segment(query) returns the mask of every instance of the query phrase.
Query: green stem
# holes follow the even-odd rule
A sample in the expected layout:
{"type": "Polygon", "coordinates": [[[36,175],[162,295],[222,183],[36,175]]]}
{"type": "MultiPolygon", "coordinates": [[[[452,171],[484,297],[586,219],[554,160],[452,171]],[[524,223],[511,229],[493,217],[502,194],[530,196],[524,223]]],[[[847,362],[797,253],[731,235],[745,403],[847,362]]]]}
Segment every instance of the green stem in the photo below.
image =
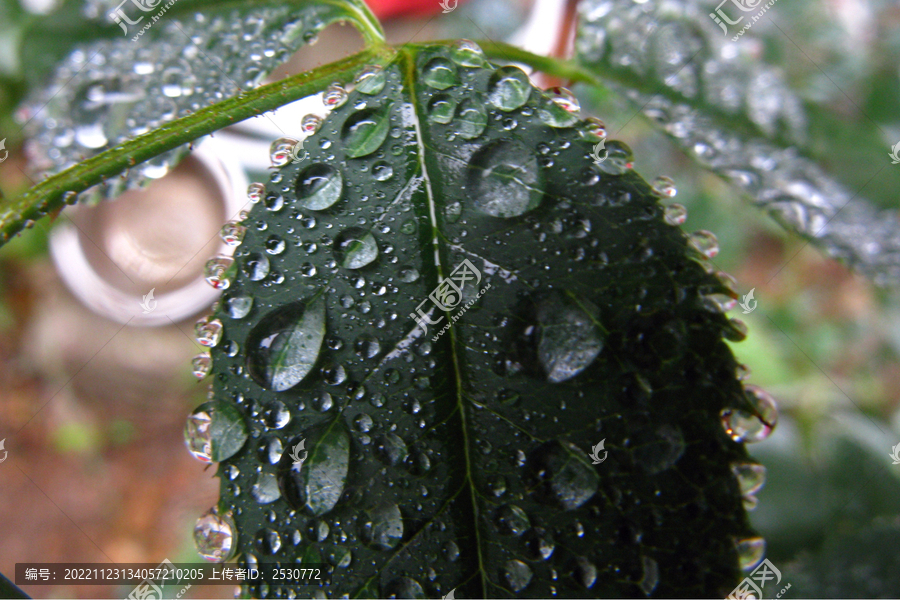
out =
{"type": "Polygon", "coordinates": [[[506,61],[523,63],[545,73],[569,80],[605,87],[603,81],[594,75],[588,70],[573,61],[537,55],[512,45],[500,42],[496,42],[489,40],[479,40],[478,44],[489,58],[501,59],[506,61]]]}
{"type": "Polygon", "coordinates": [[[359,68],[389,54],[388,49],[381,45],[363,51],[334,63],[257,88],[175,120],[157,129],[120,144],[44,180],[21,195],[6,202],[0,208],[0,244],[25,228],[26,224],[62,207],[67,194],[80,192],[121,173],[129,168],[175,148],[238,122],[319,92],[333,82],[347,83],[353,78],[359,68]]]}

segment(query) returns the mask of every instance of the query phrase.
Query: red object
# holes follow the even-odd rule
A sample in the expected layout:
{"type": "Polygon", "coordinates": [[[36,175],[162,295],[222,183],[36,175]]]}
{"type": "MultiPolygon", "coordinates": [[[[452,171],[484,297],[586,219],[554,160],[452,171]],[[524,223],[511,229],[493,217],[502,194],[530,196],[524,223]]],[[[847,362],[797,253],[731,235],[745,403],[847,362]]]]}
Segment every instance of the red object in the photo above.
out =
{"type": "MultiPolygon", "coordinates": [[[[444,12],[439,0],[366,0],[366,2],[378,18],[384,20],[396,17],[414,17],[429,16],[433,14],[444,12]]],[[[449,6],[453,6],[457,3],[456,0],[445,0],[449,6]]]]}

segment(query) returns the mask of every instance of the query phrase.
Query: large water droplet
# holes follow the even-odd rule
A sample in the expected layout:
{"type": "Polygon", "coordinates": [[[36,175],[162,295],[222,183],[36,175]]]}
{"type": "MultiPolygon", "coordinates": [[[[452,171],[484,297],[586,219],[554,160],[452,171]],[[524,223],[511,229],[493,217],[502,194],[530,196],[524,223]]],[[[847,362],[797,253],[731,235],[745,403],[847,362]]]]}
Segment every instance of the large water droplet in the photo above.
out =
{"type": "Polygon", "coordinates": [[[270,150],[270,160],[273,167],[281,167],[293,161],[294,155],[294,147],[299,143],[298,139],[285,137],[275,140],[272,144],[270,150]]]}
{"type": "Polygon", "coordinates": [[[573,576],[577,583],[586,589],[590,589],[596,583],[597,575],[597,569],[595,565],[586,558],[580,556],[576,558],[575,565],[573,572],[573,576]]]}
{"type": "Polygon", "coordinates": [[[396,466],[402,463],[407,459],[409,452],[407,445],[400,437],[393,433],[389,433],[378,439],[376,446],[375,445],[376,454],[383,462],[391,466],[396,466]]]}
{"type": "Polygon", "coordinates": [[[248,434],[247,426],[240,412],[231,404],[220,401],[206,402],[196,408],[187,419],[184,431],[185,442],[189,451],[194,457],[203,462],[219,462],[232,456],[239,451],[246,441],[248,434]]]}
{"type": "Polygon", "coordinates": [[[320,296],[308,303],[300,301],[277,308],[263,317],[251,331],[246,341],[248,371],[255,381],[264,388],[280,392],[291,388],[299,383],[312,369],[318,357],[325,332],[325,302],[320,296]]]}
{"type": "Polygon", "coordinates": [[[488,114],[484,105],[470,98],[467,98],[459,104],[455,121],[458,135],[464,139],[470,140],[480,136],[485,130],[488,120],[488,114]]]}
{"type": "Polygon", "coordinates": [[[750,443],[762,441],[769,436],[777,423],[778,417],[777,405],[772,397],[762,389],[748,384],[745,388],[745,395],[751,410],[745,410],[741,408],[727,408],[722,410],[721,415],[723,426],[726,432],[734,441],[750,443]]]}
{"type": "Polygon", "coordinates": [[[583,371],[596,359],[603,347],[603,342],[597,322],[599,310],[586,300],[575,301],[558,292],[554,292],[536,302],[534,308],[534,320],[537,326],[529,332],[534,338],[537,359],[549,382],[558,383],[571,379],[583,371]]]}
{"type": "Polygon", "coordinates": [[[400,577],[389,582],[384,589],[385,598],[410,599],[423,599],[428,598],[420,584],[414,579],[407,577],[400,577]]]}
{"type": "Polygon", "coordinates": [[[348,97],[346,89],[338,83],[332,83],[323,93],[323,104],[327,107],[331,109],[337,108],[345,103],[348,97]]]}
{"type": "Polygon", "coordinates": [[[748,463],[735,463],[730,466],[738,482],[741,495],[748,495],[756,493],[764,485],[766,477],[766,469],[762,464],[748,463]]]}
{"type": "Polygon", "coordinates": [[[235,221],[230,221],[221,228],[220,236],[224,243],[229,246],[235,247],[241,244],[247,228],[235,221]]]}
{"type": "Polygon", "coordinates": [[[343,177],[340,171],[329,165],[318,163],[309,166],[299,175],[296,185],[296,190],[298,197],[297,202],[300,206],[312,210],[323,210],[333,205],[340,199],[343,188],[343,177]]]}
{"type": "Polygon", "coordinates": [[[216,289],[223,290],[229,287],[233,277],[233,259],[228,256],[220,255],[211,259],[205,264],[204,273],[205,280],[216,289]]]}
{"type": "Polygon", "coordinates": [[[537,116],[545,123],[555,128],[569,127],[577,123],[580,106],[574,95],[568,90],[564,88],[552,88],[544,93],[547,97],[543,96],[538,100],[537,116]]]}
{"type": "Polygon", "coordinates": [[[252,281],[259,281],[265,278],[270,273],[270,263],[265,254],[258,252],[250,252],[242,261],[242,272],[252,281]]]}
{"type": "Polygon", "coordinates": [[[686,221],[688,213],[686,208],[680,204],[674,203],[664,208],[664,219],[667,224],[674,226],[680,225],[686,221]]]}
{"type": "Polygon", "coordinates": [[[378,94],[384,88],[386,81],[386,75],[382,67],[377,65],[372,65],[364,68],[358,75],[355,81],[356,90],[364,94],[371,95],[378,94]]]}
{"type": "Polygon", "coordinates": [[[525,589],[531,581],[533,573],[530,567],[525,563],[519,560],[510,560],[505,563],[502,572],[506,582],[514,592],[518,593],[525,589]]]}
{"type": "Polygon", "coordinates": [[[760,537],[752,537],[743,539],[736,539],[734,543],[741,569],[745,571],[751,571],[762,562],[765,552],[766,546],[764,538],[760,537]]]}
{"type": "Polygon", "coordinates": [[[520,536],[526,532],[531,526],[530,521],[526,513],[518,506],[506,504],[500,507],[495,513],[494,518],[494,522],[498,529],[502,534],[506,534],[520,536]]]}
{"type": "Polygon", "coordinates": [[[422,80],[428,86],[439,90],[443,90],[458,85],[460,82],[456,67],[448,60],[444,58],[438,57],[430,60],[422,69],[422,80]]]}
{"type": "Polygon", "coordinates": [[[497,69],[490,79],[488,85],[489,101],[499,109],[507,112],[517,109],[526,103],[531,93],[532,87],[527,75],[519,67],[508,66],[497,69]]]}
{"type": "Polygon", "coordinates": [[[543,181],[535,155],[519,141],[499,140],[489,144],[478,151],[472,158],[467,171],[467,195],[478,210],[495,217],[512,217],[521,215],[539,206],[544,194],[543,181]]]}
{"type": "Polygon", "coordinates": [[[268,504],[277,500],[281,495],[276,478],[272,473],[263,472],[259,474],[251,488],[251,494],[254,499],[261,504],[268,504]]]}
{"type": "Polygon", "coordinates": [[[451,60],[458,65],[471,68],[478,68],[483,67],[486,63],[482,49],[475,43],[469,40],[462,39],[455,42],[451,50],[450,55],[451,60]]]}
{"type": "Polygon", "coordinates": [[[352,269],[361,268],[373,262],[378,257],[378,246],[375,238],[368,230],[358,227],[351,227],[343,231],[335,238],[333,246],[335,257],[342,267],[352,269]]]}
{"type": "Polygon", "coordinates": [[[647,430],[637,433],[634,437],[634,446],[633,455],[636,463],[651,474],[659,473],[672,467],[681,457],[685,451],[686,445],[681,430],[670,424],[665,424],[653,431],[647,430]]]}
{"type": "Polygon", "coordinates": [[[341,498],[346,484],[349,464],[350,439],[346,429],[341,426],[339,420],[325,426],[307,431],[289,442],[278,467],[279,486],[286,501],[296,510],[304,510],[310,514],[320,516],[332,510],[341,498]],[[305,440],[305,450],[298,450],[300,442],[305,440]],[[297,461],[295,456],[302,460],[297,461]]]}
{"type": "Polygon", "coordinates": [[[258,531],[254,537],[254,541],[255,545],[260,552],[265,555],[273,555],[278,553],[282,546],[280,535],[277,531],[269,528],[263,528],[258,531]]]}
{"type": "Polygon", "coordinates": [[[658,584],[659,580],[659,569],[657,561],[647,556],[642,556],[643,575],[639,583],[639,585],[643,592],[648,596],[654,591],[658,584]]]}
{"type": "Polygon", "coordinates": [[[379,109],[368,109],[357,112],[345,121],[342,132],[342,138],[346,155],[351,158],[363,157],[373,153],[382,145],[388,134],[390,127],[390,110],[392,105],[388,104],[387,106],[379,109]]]}
{"type": "Polygon", "coordinates": [[[360,537],[365,544],[381,550],[389,550],[397,546],[403,537],[404,529],[402,517],[399,508],[396,504],[385,504],[365,511],[366,518],[361,521],[360,537]]]}
{"type": "Polygon", "coordinates": [[[237,545],[235,537],[236,528],[229,515],[217,515],[213,508],[198,519],[193,534],[196,547],[199,554],[207,560],[218,562],[224,562],[228,560],[234,555],[237,545]]]}
{"type": "Polygon", "coordinates": [[[197,321],[195,325],[195,338],[199,344],[208,347],[215,347],[220,341],[223,329],[222,322],[218,319],[210,319],[206,317],[197,321]]]}
{"type": "Polygon", "coordinates": [[[714,234],[706,230],[701,230],[693,233],[689,237],[689,241],[690,245],[707,258],[713,258],[718,254],[719,250],[718,240],[714,234]]]}
{"type": "Polygon", "coordinates": [[[577,508],[585,503],[596,493],[599,483],[599,477],[597,473],[586,460],[585,453],[572,444],[552,441],[543,444],[529,454],[527,461],[527,473],[530,483],[530,487],[536,498],[545,503],[557,505],[569,510],[577,508]]]}
{"type": "Polygon", "coordinates": [[[192,358],[192,374],[199,379],[205,378],[210,372],[212,368],[212,358],[209,352],[203,352],[192,358]]]}
{"type": "Polygon", "coordinates": [[[433,122],[443,124],[448,124],[453,120],[457,105],[457,101],[449,95],[440,94],[431,99],[428,105],[428,118],[433,122]]]}
{"type": "Polygon", "coordinates": [[[253,299],[251,296],[241,295],[225,298],[223,302],[225,311],[232,319],[241,319],[247,316],[252,308],[253,304],[253,299]]]}

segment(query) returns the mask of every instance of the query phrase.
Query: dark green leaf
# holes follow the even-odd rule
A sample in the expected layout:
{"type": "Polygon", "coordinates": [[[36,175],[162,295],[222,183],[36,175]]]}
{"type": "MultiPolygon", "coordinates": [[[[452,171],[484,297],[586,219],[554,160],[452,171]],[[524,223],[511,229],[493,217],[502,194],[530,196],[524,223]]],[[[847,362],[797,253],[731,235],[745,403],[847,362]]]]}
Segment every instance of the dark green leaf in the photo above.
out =
{"type": "MultiPolygon", "coordinates": [[[[599,168],[591,159],[594,125],[573,119],[568,128],[521,72],[485,65],[478,51],[462,45],[406,47],[383,69],[384,87],[352,92],[305,144],[310,156],[273,172],[266,189],[285,201],[254,206],[245,240],[234,256],[241,267],[224,298],[253,297],[252,310],[238,319],[218,311],[226,329],[221,346],[242,348],[236,356],[214,348],[214,395],[244,413],[254,440],[219,468],[238,477],[223,480],[219,511],[233,516],[241,563],[326,561],[333,573],[328,595],[359,597],[439,597],[455,589],[456,598],[520,597],[726,596],[741,578],[735,541],[753,537],[730,464],[748,460],[743,446],[724,433],[719,413],[725,408],[751,412],[723,335],[735,336],[732,323],[711,307],[710,294],[732,295],[667,214],[648,184],[632,171],[628,147],[611,141],[610,158],[599,168]],[[286,388],[254,375],[253,353],[272,314],[313,296],[324,302],[324,338],[311,371],[286,388]],[[260,471],[277,473],[282,495],[264,505],[244,493],[260,471]],[[352,126],[374,112],[389,134],[376,145],[372,135],[359,145],[352,126]],[[269,256],[269,276],[249,277],[259,253],[275,237],[287,242],[285,251],[269,256]],[[289,407],[291,420],[273,427],[261,408],[277,401],[289,407]]],[[[248,589],[254,595],[317,592],[314,588],[270,585],[248,589]]]]}

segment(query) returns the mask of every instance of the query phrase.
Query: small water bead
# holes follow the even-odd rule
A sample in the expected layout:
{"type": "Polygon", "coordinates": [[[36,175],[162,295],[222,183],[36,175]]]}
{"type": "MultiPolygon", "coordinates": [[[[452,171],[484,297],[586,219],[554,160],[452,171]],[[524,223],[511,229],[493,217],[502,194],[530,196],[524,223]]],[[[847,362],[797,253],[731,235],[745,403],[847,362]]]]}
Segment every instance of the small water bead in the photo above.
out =
{"type": "Polygon", "coordinates": [[[457,85],[460,83],[458,72],[454,64],[445,58],[438,57],[430,60],[422,69],[422,81],[430,87],[440,90],[444,90],[457,85]]]}
{"type": "Polygon", "coordinates": [[[713,258],[718,254],[719,250],[718,240],[712,232],[705,230],[700,230],[689,235],[689,240],[690,245],[706,258],[713,258]]]}
{"type": "Polygon", "coordinates": [[[674,226],[683,224],[686,220],[688,215],[687,210],[683,205],[675,203],[665,207],[664,212],[664,219],[667,224],[674,226]]]}
{"type": "Polygon", "coordinates": [[[224,299],[224,311],[233,319],[241,319],[247,316],[251,311],[253,304],[253,299],[251,296],[241,295],[239,296],[233,296],[224,299]]]}
{"type": "MultiPolygon", "coordinates": [[[[340,199],[343,189],[343,177],[340,171],[329,165],[319,163],[307,166],[297,179],[296,190],[298,197],[297,201],[300,206],[312,210],[323,210],[332,206],[340,199]]],[[[305,228],[315,228],[316,222],[314,218],[304,216],[301,220],[305,228]],[[303,219],[309,219],[305,223],[303,219]]]]}
{"type": "Polygon", "coordinates": [[[311,135],[317,132],[323,121],[322,117],[314,114],[306,114],[301,120],[301,130],[305,133],[311,135]]]}
{"type": "Polygon", "coordinates": [[[378,339],[374,336],[368,333],[362,333],[356,340],[354,344],[354,348],[357,355],[363,358],[370,359],[375,357],[381,352],[381,347],[378,339]]]}
{"type": "Polygon", "coordinates": [[[252,252],[242,260],[242,272],[252,281],[259,281],[263,279],[269,274],[270,268],[270,263],[267,257],[263,254],[259,252],[252,252]]]}
{"type": "Polygon", "coordinates": [[[671,178],[664,176],[659,176],[652,183],[652,189],[654,193],[661,197],[674,197],[677,193],[677,188],[675,187],[675,183],[671,178]]]}
{"type": "Polygon", "coordinates": [[[261,504],[268,504],[276,501],[281,497],[281,493],[279,489],[275,475],[267,472],[259,473],[251,489],[251,495],[255,500],[261,504]]]}
{"type": "Polygon", "coordinates": [[[748,328],[745,322],[736,318],[730,319],[727,327],[723,330],[723,337],[734,342],[739,342],[746,339],[748,332],[748,328]]]}
{"type": "Polygon", "coordinates": [[[754,494],[762,488],[765,482],[766,476],[766,469],[763,465],[755,463],[732,463],[731,469],[738,482],[741,495],[744,496],[754,494]]]}
{"type": "Polygon", "coordinates": [[[741,569],[746,572],[752,571],[756,567],[762,562],[765,552],[766,546],[764,538],[756,536],[742,539],[735,539],[734,543],[741,569]]]}
{"type": "Polygon", "coordinates": [[[270,161],[273,167],[281,167],[291,162],[294,157],[294,148],[300,142],[296,138],[284,137],[278,139],[273,142],[270,148],[270,161]]]}
{"type": "Polygon", "coordinates": [[[379,94],[386,84],[387,77],[382,67],[378,65],[370,65],[365,67],[357,76],[355,82],[355,89],[359,92],[368,95],[379,94]]]}
{"type": "Polygon", "coordinates": [[[601,120],[595,117],[587,117],[579,130],[579,134],[587,141],[594,143],[606,139],[607,133],[605,123],[601,120]]]}
{"type": "Polygon", "coordinates": [[[209,373],[212,367],[212,358],[208,351],[195,356],[192,360],[192,374],[199,379],[205,378],[209,373]]]}
{"type": "Polygon", "coordinates": [[[412,283],[418,280],[420,276],[419,271],[413,267],[405,267],[400,269],[399,275],[401,280],[406,283],[412,283]]]}
{"type": "Polygon", "coordinates": [[[271,193],[265,196],[264,204],[267,210],[271,212],[277,212],[281,210],[284,206],[285,201],[283,196],[281,194],[271,193]]]}
{"type": "Polygon", "coordinates": [[[525,563],[519,560],[508,560],[503,567],[503,577],[513,592],[518,593],[525,589],[530,583],[533,576],[531,568],[525,563]]]}
{"type": "Polygon", "coordinates": [[[220,231],[220,236],[223,242],[228,246],[234,247],[239,246],[242,242],[247,229],[247,228],[236,221],[230,221],[225,224],[220,231]]]}
{"type": "Polygon", "coordinates": [[[211,259],[205,264],[204,273],[205,280],[217,290],[223,290],[228,288],[231,282],[230,271],[233,265],[234,261],[230,256],[220,255],[211,259]]]}
{"type": "Polygon", "coordinates": [[[469,40],[462,39],[455,42],[450,52],[450,57],[453,62],[460,66],[471,68],[479,68],[485,66],[486,62],[482,49],[475,43],[469,40]]]}
{"type": "Polygon", "coordinates": [[[737,300],[728,294],[718,293],[713,294],[708,294],[701,296],[701,300],[704,307],[712,312],[718,312],[723,313],[733,309],[737,303],[737,300]]]}
{"type": "Polygon", "coordinates": [[[507,112],[514,110],[525,104],[530,96],[532,88],[528,76],[519,67],[507,66],[496,70],[489,80],[488,87],[489,92],[488,97],[489,101],[500,110],[507,112]]]}
{"type": "Polygon", "coordinates": [[[428,598],[420,583],[414,579],[407,577],[401,577],[391,581],[384,587],[383,596],[378,597],[404,599],[421,599],[428,598]]]}
{"type": "Polygon", "coordinates": [[[224,562],[232,558],[237,547],[236,528],[233,521],[229,515],[217,515],[215,509],[211,509],[197,520],[193,533],[195,545],[199,554],[206,560],[217,562],[224,562]]]}
{"type": "Polygon", "coordinates": [[[317,270],[315,266],[310,263],[304,263],[300,266],[299,273],[304,277],[311,277],[317,275],[317,270]]]}
{"type": "Polygon", "coordinates": [[[323,103],[327,108],[332,109],[336,108],[344,104],[348,98],[348,94],[344,87],[338,83],[332,83],[323,93],[323,103]]]}
{"type": "Polygon", "coordinates": [[[266,187],[263,183],[254,182],[249,185],[247,195],[249,200],[253,203],[258,203],[265,195],[266,191],[266,187]]]}
{"type": "Polygon", "coordinates": [[[234,481],[240,474],[240,470],[236,466],[232,465],[228,465],[225,469],[224,472],[226,476],[230,481],[234,481]]]}
{"type": "Polygon", "coordinates": [[[207,317],[197,321],[195,325],[195,337],[198,343],[204,346],[211,347],[215,347],[220,341],[223,329],[223,323],[218,319],[210,319],[207,317]]]}
{"type": "Polygon", "coordinates": [[[269,555],[273,555],[278,553],[282,546],[281,539],[279,533],[269,528],[263,528],[258,531],[255,536],[254,541],[257,548],[262,554],[269,555]]]}
{"type": "Polygon", "coordinates": [[[312,404],[314,409],[320,412],[325,412],[331,409],[334,405],[333,398],[328,392],[322,392],[313,397],[312,404]]]}
{"type": "Polygon", "coordinates": [[[325,364],[321,369],[322,378],[326,384],[334,386],[340,385],[346,381],[347,377],[346,371],[342,365],[338,364],[325,364]]]}
{"type": "Polygon", "coordinates": [[[630,171],[633,167],[633,154],[629,146],[623,142],[616,140],[605,142],[605,147],[607,158],[595,166],[600,170],[610,175],[621,175],[630,171]]]}
{"type": "Polygon", "coordinates": [[[736,368],[735,376],[738,381],[746,381],[751,376],[752,372],[750,368],[742,364],[738,364],[736,368]]]}
{"type": "Polygon", "coordinates": [[[264,415],[264,420],[267,426],[273,429],[282,429],[290,422],[291,418],[290,410],[281,401],[275,400],[266,404],[264,415]]]}
{"type": "Polygon", "coordinates": [[[267,253],[273,255],[278,255],[284,252],[286,248],[286,242],[280,237],[276,235],[272,235],[265,241],[265,248],[267,253]]]}
{"type": "Polygon", "coordinates": [[[393,177],[393,169],[389,163],[381,161],[374,164],[372,168],[372,176],[378,181],[387,181],[393,177]]]}

